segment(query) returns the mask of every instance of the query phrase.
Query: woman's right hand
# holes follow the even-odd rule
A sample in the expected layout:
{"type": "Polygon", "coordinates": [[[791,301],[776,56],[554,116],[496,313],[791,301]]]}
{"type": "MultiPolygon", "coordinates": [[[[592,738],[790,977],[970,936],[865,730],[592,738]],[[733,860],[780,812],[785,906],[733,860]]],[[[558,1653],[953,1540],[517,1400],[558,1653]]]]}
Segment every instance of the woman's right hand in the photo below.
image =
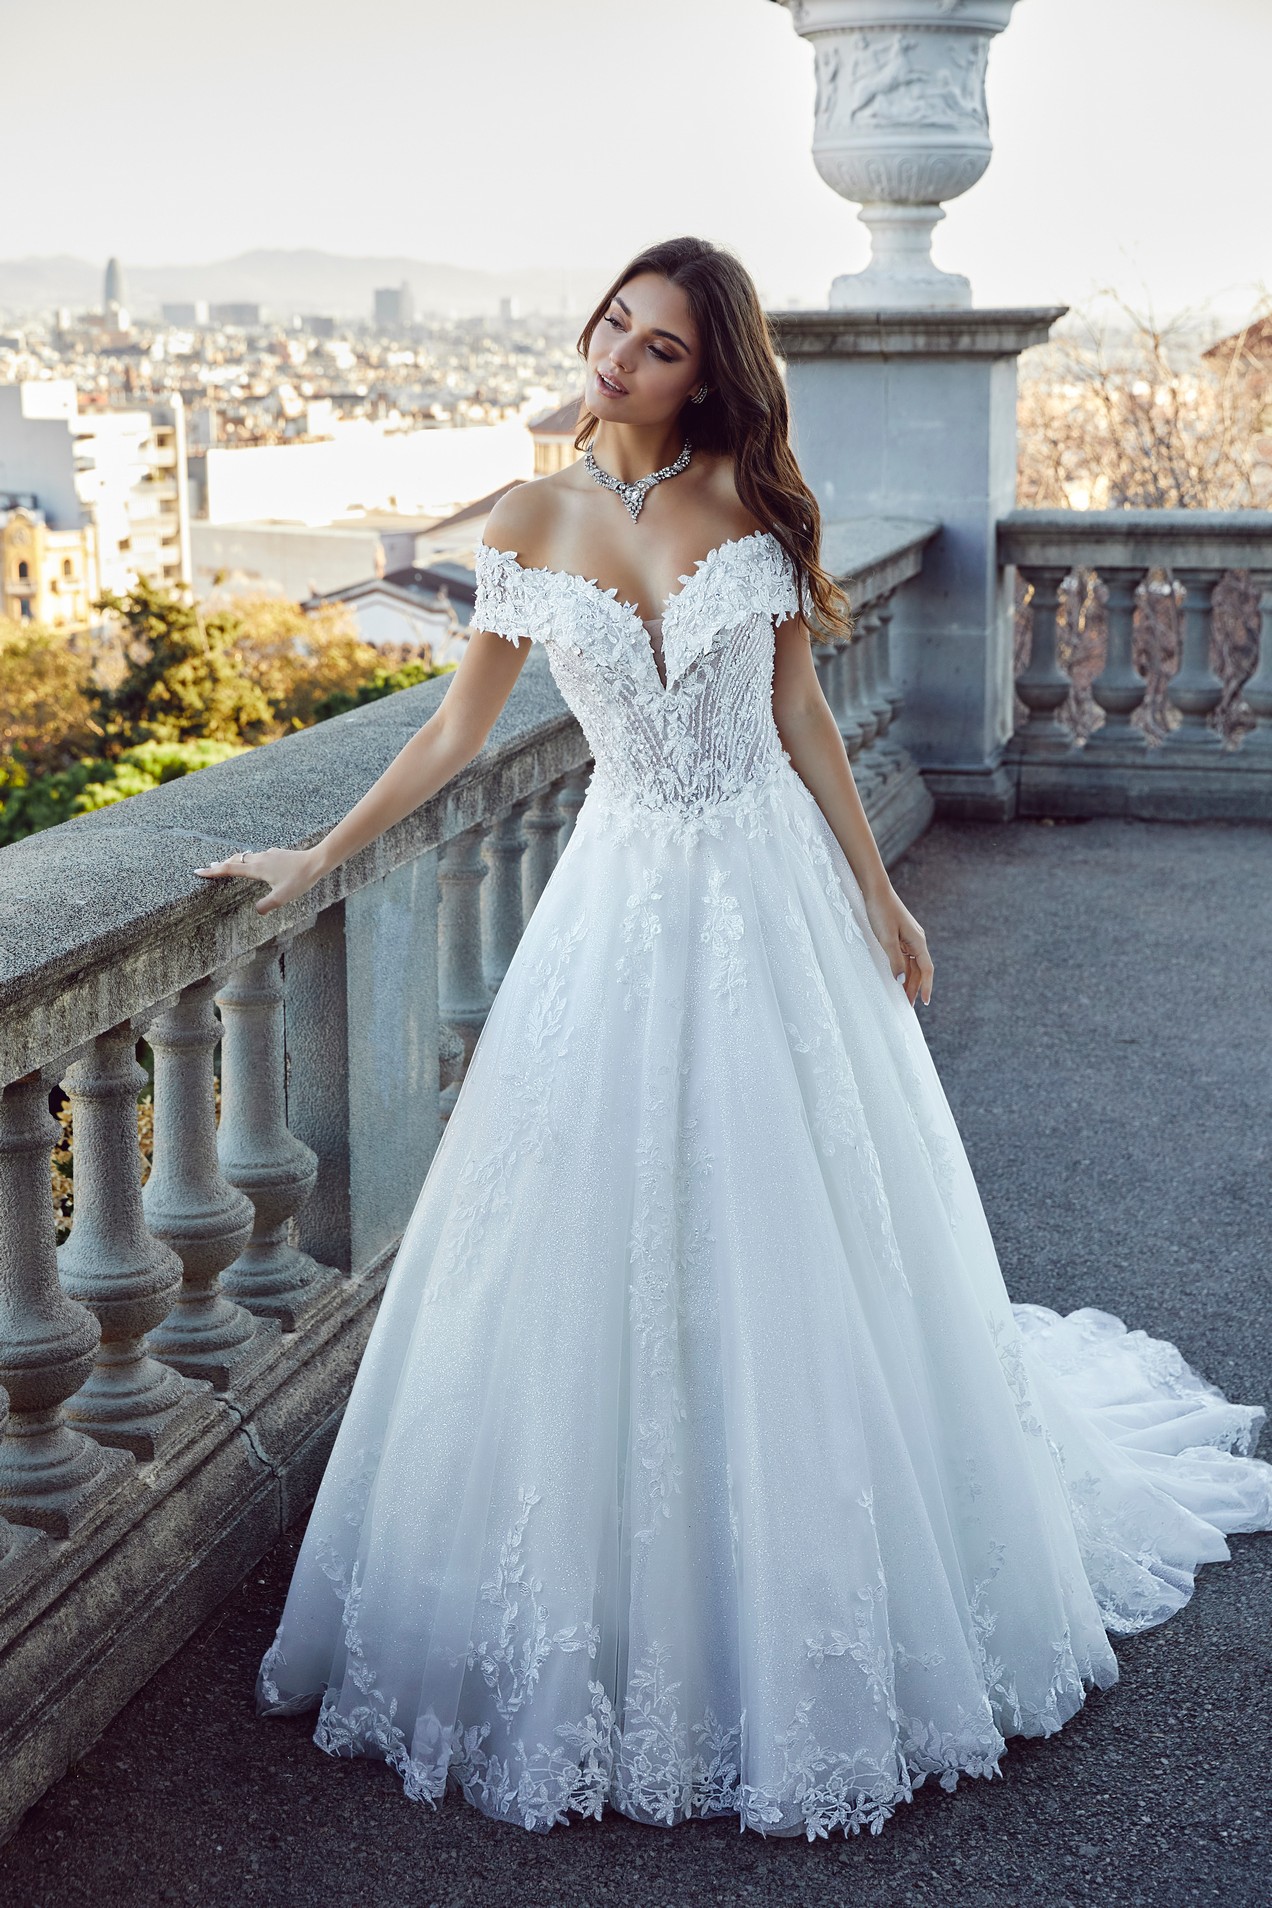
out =
{"type": "Polygon", "coordinates": [[[314,850],[289,850],[281,848],[271,848],[260,851],[244,851],[216,864],[194,869],[195,874],[209,878],[242,877],[268,883],[270,891],[255,903],[256,913],[263,915],[303,895],[321,876],[324,871],[314,850]]]}

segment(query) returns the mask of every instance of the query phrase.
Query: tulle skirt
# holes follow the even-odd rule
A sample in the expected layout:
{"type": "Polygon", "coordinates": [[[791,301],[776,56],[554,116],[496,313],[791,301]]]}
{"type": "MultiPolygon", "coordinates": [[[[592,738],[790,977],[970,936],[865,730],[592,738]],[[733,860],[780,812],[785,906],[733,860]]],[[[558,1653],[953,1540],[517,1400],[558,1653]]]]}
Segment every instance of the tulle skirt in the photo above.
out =
{"type": "Polygon", "coordinates": [[[496,997],[389,1277],[256,1687],[261,1714],[318,1712],[314,1740],[329,1753],[383,1756],[413,1799],[436,1801],[450,1784],[486,1813],[537,1830],[612,1807],[648,1824],[723,1813],[773,1834],[876,1831],[921,1781],[995,1774],[1007,1737],[1051,1734],[1118,1671],[1108,1636],[1157,1624],[1188,1599],[1198,1564],[1228,1556],[1224,1533],[1272,1526],[1272,1467],[1249,1456],[1265,1413],[1229,1403],[1166,1345],[1104,1313],[1010,1305],[968,1162],[916,1018],[872,933],[849,865],[811,796],[785,760],[744,805],[664,828],[627,826],[591,791],[496,997]]]}

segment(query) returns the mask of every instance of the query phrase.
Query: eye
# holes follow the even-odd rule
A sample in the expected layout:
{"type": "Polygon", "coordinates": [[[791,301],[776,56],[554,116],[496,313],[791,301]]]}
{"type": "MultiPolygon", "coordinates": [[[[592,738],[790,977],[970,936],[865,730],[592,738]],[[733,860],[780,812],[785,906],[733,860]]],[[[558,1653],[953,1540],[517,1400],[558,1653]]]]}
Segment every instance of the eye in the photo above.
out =
{"type": "MultiPolygon", "coordinates": [[[[652,346],[650,348],[653,355],[665,362],[676,362],[675,355],[652,346]]],[[[616,329],[622,331],[623,327],[622,322],[611,314],[605,314],[604,322],[608,323],[616,329]]]]}

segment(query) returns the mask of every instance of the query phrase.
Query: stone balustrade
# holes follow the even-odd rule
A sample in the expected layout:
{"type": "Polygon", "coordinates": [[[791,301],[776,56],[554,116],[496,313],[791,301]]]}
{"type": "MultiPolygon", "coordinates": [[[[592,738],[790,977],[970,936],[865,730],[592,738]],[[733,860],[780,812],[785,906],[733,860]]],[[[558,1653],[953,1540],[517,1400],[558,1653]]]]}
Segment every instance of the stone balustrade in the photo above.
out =
{"type": "Polygon", "coordinates": [[[1124,814],[1152,819],[1272,819],[1272,514],[1256,511],[1018,511],[999,521],[998,560],[1017,569],[1031,593],[1031,637],[1015,686],[1026,717],[1008,745],[1007,764],[1016,781],[1018,812],[1024,815],[1087,816],[1124,814]],[[1258,605],[1258,633],[1245,664],[1226,650],[1231,637],[1220,626],[1221,586],[1236,574],[1258,605]],[[1083,682],[1074,663],[1075,577],[1091,578],[1099,579],[1090,595],[1102,626],[1093,656],[1088,642],[1083,682]],[[1154,669],[1163,670],[1166,719],[1159,734],[1144,718],[1154,669]],[[1164,616],[1172,627],[1168,664],[1146,638],[1164,616]],[[1246,720],[1226,731],[1215,720],[1221,703],[1236,704],[1246,720]],[[1084,725],[1071,720],[1074,701],[1088,686],[1093,719],[1084,725]]]}
{"type": "MultiPolygon", "coordinates": [[[[199,880],[192,868],[241,848],[312,843],[347,811],[437,705],[447,684],[438,680],[0,850],[0,1837],[312,1501],[396,1249],[494,994],[583,804],[589,752],[536,647],[480,757],[442,792],[291,906],[259,917],[256,887],[199,880]],[[72,1230],[59,1249],[50,1186],[51,1088],[71,1099],[74,1153],[72,1230]],[[153,1062],[154,1148],[145,1185],[136,1111],[146,1048],[153,1062]]],[[[917,577],[933,525],[869,521],[826,526],[823,557],[849,589],[858,617],[853,641],[817,644],[817,666],[888,860],[926,827],[932,804],[917,769],[889,732],[900,700],[889,666],[888,630],[894,594],[917,577]]]]}
{"type": "Polygon", "coordinates": [[[889,732],[904,699],[892,667],[890,628],[896,594],[920,575],[925,551],[940,530],[936,524],[889,518],[864,518],[823,525],[822,562],[847,591],[855,615],[852,641],[815,642],[814,651],[823,691],[840,727],[855,778],[885,860],[890,862],[918,837],[932,817],[934,802],[915,761],[889,732]]]}

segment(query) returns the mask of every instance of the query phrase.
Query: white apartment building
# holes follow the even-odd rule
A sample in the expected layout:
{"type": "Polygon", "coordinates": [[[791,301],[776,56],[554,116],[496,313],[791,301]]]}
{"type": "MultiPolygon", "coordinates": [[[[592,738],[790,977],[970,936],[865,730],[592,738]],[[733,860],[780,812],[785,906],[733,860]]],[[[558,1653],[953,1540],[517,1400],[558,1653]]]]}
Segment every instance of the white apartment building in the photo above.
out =
{"type": "Polygon", "coordinates": [[[522,419],[513,417],[492,425],[403,429],[382,421],[327,419],[325,436],[318,441],[255,445],[208,447],[206,462],[206,514],[209,525],[286,522],[315,527],[353,519],[356,514],[371,511],[437,518],[514,478],[531,476],[534,470],[534,442],[522,419]]]}
{"type": "Polygon", "coordinates": [[[49,379],[0,384],[0,509],[8,498],[31,498],[51,531],[94,527],[94,592],[127,590],[140,574],[168,584],[191,579],[191,563],[184,406],[176,395],[151,410],[79,412],[77,391],[71,379],[49,379]]]}

